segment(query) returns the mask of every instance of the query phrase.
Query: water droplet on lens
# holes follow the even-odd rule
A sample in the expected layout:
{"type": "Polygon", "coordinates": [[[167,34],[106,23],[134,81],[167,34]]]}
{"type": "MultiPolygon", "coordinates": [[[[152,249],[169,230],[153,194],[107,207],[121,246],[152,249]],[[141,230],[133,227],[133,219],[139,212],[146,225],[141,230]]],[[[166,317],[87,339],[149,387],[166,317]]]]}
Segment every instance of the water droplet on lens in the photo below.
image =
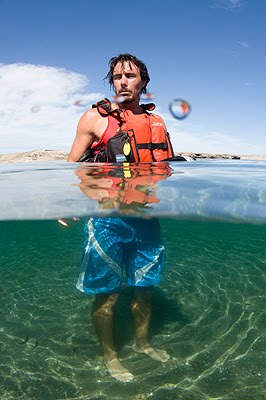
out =
{"type": "Polygon", "coordinates": [[[35,112],[33,113],[38,112],[40,111],[40,106],[36,105],[37,106],[32,106],[31,108],[31,112],[35,112]]]}
{"type": "Polygon", "coordinates": [[[146,101],[148,102],[154,99],[154,95],[151,93],[144,93],[146,94],[142,94],[141,97],[141,101],[146,101]]]}
{"type": "Polygon", "coordinates": [[[183,119],[187,117],[190,113],[191,112],[191,108],[190,104],[186,101],[182,99],[175,99],[170,103],[169,108],[170,111],[173,116],[178,119],[183,119]]]}
{"type": "Polygon", "coordinates": [[[118,104],[123,103],[125,101],[126,97],[121,95],[117,95],[119,96],[113,96],[113,102],[117,103],[118,104]]]}
{"type": "Polygon", "coordinates": [[[87,106],[90,102],[90,100],[85,98],[84,99],[80,99],[75,101],[74,104],[74,105],[82,107],[87,106]]]}

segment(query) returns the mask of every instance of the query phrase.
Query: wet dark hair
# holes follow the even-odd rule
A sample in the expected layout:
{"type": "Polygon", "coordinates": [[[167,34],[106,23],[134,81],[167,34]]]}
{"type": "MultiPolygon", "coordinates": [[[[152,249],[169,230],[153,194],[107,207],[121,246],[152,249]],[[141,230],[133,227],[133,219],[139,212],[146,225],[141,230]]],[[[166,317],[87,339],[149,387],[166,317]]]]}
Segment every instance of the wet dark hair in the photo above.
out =
{"type": "Polygon", "coordinates": [[[120,54],[116,57],[111,58],[109,62],[109,71],[105,78],[103,79],[107,79],[111,87],[114,88],[113,81],[113,73],[115,66],[119,63],[123,64],[122,65],[126,62],[132,63],[134,65],[139,68],[141,79],[142,81],[146,83],[142,90],[142,93],[147,93],[147,91],[146,87],[148,83],[150,80],[149,74],[146,66],[143,62],[136,57],[128,53],[123,53],[125,54],[120,54]]]}

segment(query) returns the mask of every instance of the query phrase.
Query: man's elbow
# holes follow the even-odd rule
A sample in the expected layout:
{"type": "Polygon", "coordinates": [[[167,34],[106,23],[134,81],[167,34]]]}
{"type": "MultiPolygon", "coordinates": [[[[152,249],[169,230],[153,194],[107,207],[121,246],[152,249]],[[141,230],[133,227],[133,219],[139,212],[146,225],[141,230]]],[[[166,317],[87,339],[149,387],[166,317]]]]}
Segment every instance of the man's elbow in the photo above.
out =
{"type": "Polygon", "coordinates": [[[67,162],[76,162],[77,161],[75,157],[73,157],[70,153],[67,159],[67,162]]]}

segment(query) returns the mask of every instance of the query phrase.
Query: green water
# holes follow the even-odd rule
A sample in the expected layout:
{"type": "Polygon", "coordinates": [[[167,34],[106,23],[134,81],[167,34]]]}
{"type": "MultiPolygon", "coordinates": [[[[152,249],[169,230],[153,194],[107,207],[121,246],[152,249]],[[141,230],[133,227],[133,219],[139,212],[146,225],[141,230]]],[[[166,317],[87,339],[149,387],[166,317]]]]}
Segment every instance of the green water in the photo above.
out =
{"type": "Polygon", "coordinates": [[[75,285],[79,271],[83,239],[83,221],[73,222],[66,228],[54,221],[0,222],[0,286],[1,294],[0,317],[0,399],[45,400],[77,399],[88,400],[120,399],[141,400],[218,399],[261,400],[266,398],[266,341],[265,337],[266,319],[266,226],[228,224],[222,223],[162,220],[161,224],[167,253],[167,260],[162,284],[154,292],[153,317],[150,329],[150,340],[155,346],[166,349],[172,358],[165,364],[157,363],[146,356],[132,352],[132,321],[129,309],[131,297],[130,289],[125,287],[120,298],[117,311],[117,329],[116,340],[123,365],[135,375],[135,380],[124,384],[116,381],[106,372],[90,315],[93,298],[82,294],[76,290],[75,285]]]}

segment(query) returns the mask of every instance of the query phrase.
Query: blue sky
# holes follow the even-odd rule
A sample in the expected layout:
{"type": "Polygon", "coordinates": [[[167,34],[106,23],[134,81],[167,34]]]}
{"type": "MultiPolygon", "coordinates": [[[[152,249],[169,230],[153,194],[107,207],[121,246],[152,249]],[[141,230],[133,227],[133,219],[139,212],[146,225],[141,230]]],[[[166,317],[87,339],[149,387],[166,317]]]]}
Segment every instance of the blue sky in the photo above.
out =
{"type": "Polygon", "coordinates": [[[0,0],[0,153],[38,149],[69,149],[74,138],[76,125],[85,108],[78,107],[73,103],[79,99],[88,99],[88,104],[104,96],[111,97],[112,93],[103,79],[107,72],[109,59],[121,52],[130,52],[147,63],[151,79],[148,89],[153,93],[158,112],[165,120],[176,151],[183,151],[249,154],[266,154],[266,121],[265,117],[266,93],[265,73],[266,69],[266,0],[173,0],[155,1],[136,0],[132,2],[121,1],[57,0],[0,0]],[[176,98],[184,98],[192,105],[192,111],[188,118],[181,121],[174,119],[168,111],[169,103],[176,98]]]}

